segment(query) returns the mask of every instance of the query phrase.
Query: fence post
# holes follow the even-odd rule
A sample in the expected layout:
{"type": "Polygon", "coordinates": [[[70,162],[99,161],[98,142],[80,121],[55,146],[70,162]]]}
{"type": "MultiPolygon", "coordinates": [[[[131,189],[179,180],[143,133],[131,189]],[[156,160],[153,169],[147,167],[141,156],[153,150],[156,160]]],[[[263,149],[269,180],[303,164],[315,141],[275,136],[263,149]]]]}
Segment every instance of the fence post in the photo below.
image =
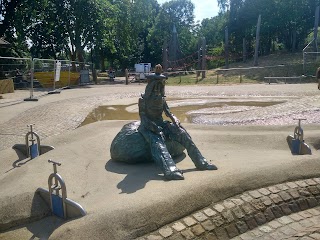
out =
{"type": "Polygon", "coordinates": [[[36,98],[34,98],[34,89],[33,91],[34,83],[34,59],[31,58],[30,61],[31,59],[31,65],[30,76],[31,80],[30,78],[31,83],[30,90],[30,98],[27,98],[23,100],[25,101],[38,101],[38,99],[36,98]]]}
{"type": "Polygon", "coordinates": [[[125,84],[128,85],[128,70],[126,67],[125,72],[125,84]]]}

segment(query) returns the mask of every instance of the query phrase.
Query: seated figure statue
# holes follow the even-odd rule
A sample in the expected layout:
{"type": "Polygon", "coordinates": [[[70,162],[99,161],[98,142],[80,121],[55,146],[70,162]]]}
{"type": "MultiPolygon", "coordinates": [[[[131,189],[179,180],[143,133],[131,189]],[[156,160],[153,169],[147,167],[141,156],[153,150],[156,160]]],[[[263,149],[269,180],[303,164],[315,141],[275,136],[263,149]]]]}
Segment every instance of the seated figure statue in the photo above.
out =
{"type": "Polygon", "coordinates": [[[150,146],[152,158],[164,173],[164,177],[169,180],[177,180],[184,179],[182,172],[176,166],[166,146],[165,139],[168,138],[179,143],[185,148],[198,170],[215,170],[218,168],[214,165],[209,163],[202,155],[185,129],[180,125],[180,121],[171,113],[165,99],[165,93],[164,89],[166,77],[161,74],[162,70],[162,66],[158,64],[156,67],[155,74],[148,76],[148,83],[145,92],[139,100],[139,113],[141,120],[139,130],[150,146]],[[166,116],[170,118],[172,122],[163,120],[162,113],[164,112],[166,116]]]}

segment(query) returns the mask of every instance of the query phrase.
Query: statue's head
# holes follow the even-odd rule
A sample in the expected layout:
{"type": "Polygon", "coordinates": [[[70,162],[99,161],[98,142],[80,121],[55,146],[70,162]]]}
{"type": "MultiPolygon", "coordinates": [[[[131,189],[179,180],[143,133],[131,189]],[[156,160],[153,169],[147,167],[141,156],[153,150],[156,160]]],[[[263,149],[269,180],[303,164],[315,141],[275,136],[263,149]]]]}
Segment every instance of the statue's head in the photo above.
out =
{"type": "Polygon", "coordinates": [[[162,66],[159,64],[158,63],[155,67],[155,74],[160,75],[162,72],[162,66]]]}
{"type": "Polygon", "coordinates": [[[158,63],[155,67],[155,73],[156,74],[147,76],[148,82],[148,83],[145,90],[145,97],[151,97],[149,96],[158,97],[163,97],[165,96],[165,92],[164,90],[166,78],[165,76],[161,74],[162,72],[162,66],[159,64],[158,63]]]}

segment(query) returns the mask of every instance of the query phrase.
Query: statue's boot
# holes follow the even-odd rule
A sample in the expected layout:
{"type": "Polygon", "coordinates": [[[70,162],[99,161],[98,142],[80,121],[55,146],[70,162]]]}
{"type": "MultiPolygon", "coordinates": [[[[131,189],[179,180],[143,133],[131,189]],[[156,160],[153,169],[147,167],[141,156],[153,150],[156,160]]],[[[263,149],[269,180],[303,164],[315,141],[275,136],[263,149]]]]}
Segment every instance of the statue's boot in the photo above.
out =
{"type": "Polygon", "coordinates": [[[216,170],[218,169],[214,164],[210,163],[203,157],[201,153],[192,140],[190,136],[186,131],[185,129],[181,128],[181,133],[175,136],[175,140],[177,141],[185,147],[187,151],[189,156],[194,163],[197,169],[202,170],[216,170]]]}
{"type": "Polygon", "coordinates": [[[164,142],[161,138],[157,138],[159,139],[152,139],[151,148],[151,154],[153,159],[160,168],[164,174],[165,179],[168,180],[183,180],[184,178],[182,171],[177,168],[175,163],[172,158],[164,142]]]}

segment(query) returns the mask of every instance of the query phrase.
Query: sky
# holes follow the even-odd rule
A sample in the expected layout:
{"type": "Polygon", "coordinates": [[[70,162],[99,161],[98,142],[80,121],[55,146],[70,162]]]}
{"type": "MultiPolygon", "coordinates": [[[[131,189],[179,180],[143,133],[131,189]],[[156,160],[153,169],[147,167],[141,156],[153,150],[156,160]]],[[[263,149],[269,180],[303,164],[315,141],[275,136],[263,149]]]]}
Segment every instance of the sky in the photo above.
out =
{"type": "MultiPolygon", "coordinates": [[[[202,21],[202,19],[206,18],[210,18],[218,15],[219,8],[218,5],[217,0],[191,0],[191,1],[195,6],[195,12],[194,10],[195,17],[195,21],[202,21]]],[[[167,2],[170,0],[157,0],[159,4],[161,4],[165,2],[167,2]]]]}

